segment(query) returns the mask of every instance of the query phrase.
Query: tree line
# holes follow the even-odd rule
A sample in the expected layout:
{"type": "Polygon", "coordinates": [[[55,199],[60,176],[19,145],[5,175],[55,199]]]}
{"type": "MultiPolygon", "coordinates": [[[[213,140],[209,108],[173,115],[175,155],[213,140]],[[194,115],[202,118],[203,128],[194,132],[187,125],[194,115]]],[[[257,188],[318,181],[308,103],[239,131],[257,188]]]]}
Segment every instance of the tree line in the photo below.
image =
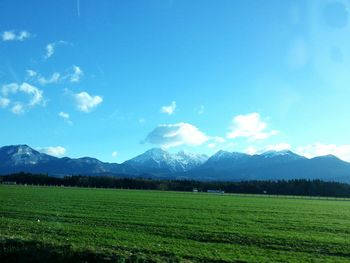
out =
{"type": "Polygon", "coordinates": [[[47,174],[32,174],[22,173],[0,176],[0,182],[4,183],[15,182],[18,184],[39,185],[58,186],[92,187],[103,188],[134,189],[174,191],[192,191],[195,189],[199,192],[206,192],[209,190],[219,190],[228,193],[256,194],[279,195],[311,196],[334,197],[350,197],[350,184],[335,182],[327,182],[319,180],[296,179],[290,180],[262,181],[247,181],[233,182],[211,181],[175,180],[162,180],[146,178],[130,178],[110,176],[85,176],[79,175],[75,176],[55,177],[48,176],[47,174]]]}

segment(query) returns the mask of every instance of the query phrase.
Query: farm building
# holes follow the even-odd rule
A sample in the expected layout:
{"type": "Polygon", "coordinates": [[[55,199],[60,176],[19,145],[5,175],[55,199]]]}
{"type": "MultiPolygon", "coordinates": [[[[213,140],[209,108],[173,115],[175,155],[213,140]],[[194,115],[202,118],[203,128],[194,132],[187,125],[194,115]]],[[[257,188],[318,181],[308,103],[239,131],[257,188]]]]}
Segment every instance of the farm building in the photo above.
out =
{"type": "Polygon", "coordinates": [[[224,191],[220,190],[207,190],[207,193],[213,193],[220,194],[224,194],[224,191]]]}

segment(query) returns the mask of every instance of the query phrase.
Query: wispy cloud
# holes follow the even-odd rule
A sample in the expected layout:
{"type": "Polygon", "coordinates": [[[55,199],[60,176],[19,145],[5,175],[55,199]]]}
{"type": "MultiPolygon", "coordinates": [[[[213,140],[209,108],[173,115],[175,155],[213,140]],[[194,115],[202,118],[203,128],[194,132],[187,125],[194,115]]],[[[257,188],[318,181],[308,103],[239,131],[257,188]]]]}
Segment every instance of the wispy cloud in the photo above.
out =
{"type": "Polygon", "coordinates": [[[99,96],[92,96],[86,92],[82,92],[75,94],[73,92],[73,96],[76,102],[77,109],[80,111],[87,113],[89,112],[103,102],[103,98],[99,96]]]}
{"type": "Polygon", "coordinates": [[[7,107],[11,104],[12,97],[19,93],[23,93],[29,95],[29,100],[26,102],[22,102],[18,101],[18,98],[15,98],[15,102],[13,102],[11,107],[11,111],[16,114],[23,114],[26,109],[31,108],[35,106],[40,105],[45,106],[45,100],[43,95],[43,91],[34,86],[33,86],[25,82],[21,84],[15,83],[6,84],[1,87],[2,100],[3,105],[7,107]]]}
{"type": "Polygon", "coordinates": [[[117,157],[118,153],[119,152],[115,151],[114,152],[113,151],[111,155],[113,158],[117,157]]]}
{"type": "Polygon", "coordinates": [[[70,82],[79,82],[82,77],[83,77],[84,73],[80,67],[75,65],[73,65],[71,70],[72,72],[68,75],[70,82]]]}
{"type": "Polygon", "coordinates": [[[209,138],[205,133],[201,132],[198,128],[191,124],[182,122],[181,123],[169,124],[165,124],[159,125],[149,133],[144,141],[153,144],[159,145],[165,148],[175,147],[176,146],[183,145],[196,146],[201,145],[206,142],[209,138]]]}
{"type": "Polygon", "coordinates": [[[16,32],[16,31],[11,30],[9,31],[3,31],[1,35],[2,41],[23,41],[31,37],[31,35],[28,31],[24,30],[16,32]]]}
{"type": "Polygon", "coordinates": [[[72,124],[72,120],[71,122],[69,113],[63,112],[62,111],[58,113],[58,116],[62,118],[66,123],[71,124],[72,124]]]}
{"type": "Polygon", "coordinates": [[[50,75],[51,76],[45,77],[38,72],[32,69],[30,69],[26,70],[26,80],[28,81],[37,83],[41,85],[55,84],[60,82],[67,81],[72,83],[76,83],[79,82],[84,75],[84,74],[83,70],[78,66],[74,65],[66,69],[64,73],[55,72],[50,75]]]}
{"type": "Polygon", "coordinates": [[[58,157],[62,157],[66,153],[66,149],[64,147],[60,146],[48,146],[50,147],[37,148],[37,150],[43,153],[53,156],[58,157]]]}
{"type": "Polygon", "coordinates": [[[304,146],[297,147],[296,152],[299,154],[304,156],[308,158],[312,158],[318,156],[330,155],[334,155],[343,160],[350,162],[350,145],[345,145],[327,144],[321,143],[317,143],[311,144],[304,146]]]}
{"type": "Polygon", "coordinates": [[[278,151],[289,150],[292,148],[290,144],[286,143],[280,143],[276,144],[272,144],[261,147],[258,148],[254,146],[250,146],[247,148],[245,150],[246,153],[252,155],[256,154],[260,154],[269,151],[278,151]]]}
{"type": "Polygon", "coordinates": [[[0,107],[2,108],[6,108],[10,103],[11,102],[10,99],[2,97],[0,97],[0,107]]]}
{"type": "Polygon", "coordinates": [[[56,48],[59,45],[64,45],[69,44],[65,41],[60,40],[62,41],[51,42],[53,43],[48,43],[45,48],[45,53],[44,57],[45,59],[49,59],[51,57],[55,54],[56,48]]]}
{"type": "Polygon", "coordinates": [[[11,109],[11,112],[15,114],[19,115],[24,113],[24,106],[23,104],[19,102],[15,102],[11,109]]]}
{"type": "Polygon", "coordinates": [[[212,136],[214,137],[210,137],[209,140],[210,143],[207,144],[207,147],[211,148],[215,148],[218,147],[218,146],[223,144],[226,140],[224,138],[217,136],[212,136]]]}
{"type": "Polygon", "coordinates": [[[46,52],[45,57],[47,59],[51,57],[54,53],[55,52],[55,48],[54,43],[49,43],[51,44],[47,44],[46,48],[46,52]]]}
{"type": "Polygon", "coordinates": [[[232,139],[242,137],[246,137],[250,141],[266,139],[273,135],[275,135],[279,132],[275,130],[267,131],[267,124],[261,118],[259,113],[251,113],[246,115],[239,115],[234,117],[232,121],[231,131],[227,134],[227,138],[231,138],[232,139]]]}
{"type": "Polygon", "coordinates": [[[54,84],[59,82],[61,76],[60,73],[56,72],[55,72],[48,78],[47,78],[40,76],[37,78],[37,80],[41,85],[54,84]]]}
{"type": "Polygon", "coordinates": [[[31,77],[30,78],[37,76],[38,73],[35,71],[31,69],[27,69],[29,70],[26,70],[27,77],[31,77]]]}
{"type": "Polygon", "coordinates": [[[165,113],[166,114],[171,115],[175,112],[176,106],[176,101],[172,101],[170,105],[162,106],[160,110],[161,113],[165,113]]]}

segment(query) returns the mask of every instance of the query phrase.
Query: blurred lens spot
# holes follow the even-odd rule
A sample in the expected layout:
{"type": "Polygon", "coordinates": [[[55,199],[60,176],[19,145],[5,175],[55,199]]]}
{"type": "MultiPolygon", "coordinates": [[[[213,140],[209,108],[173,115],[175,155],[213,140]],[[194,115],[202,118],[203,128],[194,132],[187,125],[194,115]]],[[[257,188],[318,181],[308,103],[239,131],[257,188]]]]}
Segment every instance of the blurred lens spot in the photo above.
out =
{"type": "Polygon", "coordinates": [[[331,60],[335,63],[342,63],[343,61],[343,54],[341,49],[337,47],[333,47],[330,51],[331,60]]]}
{"type": "Polygon", "coordinates": [[[348,23],[348,10],[346,6],[343,3],[339,2],[333,2],[326,5],[323,12],[323,17],[325,21],[328,26],[337,28],[341,28],[345,27],[348,23]]]}

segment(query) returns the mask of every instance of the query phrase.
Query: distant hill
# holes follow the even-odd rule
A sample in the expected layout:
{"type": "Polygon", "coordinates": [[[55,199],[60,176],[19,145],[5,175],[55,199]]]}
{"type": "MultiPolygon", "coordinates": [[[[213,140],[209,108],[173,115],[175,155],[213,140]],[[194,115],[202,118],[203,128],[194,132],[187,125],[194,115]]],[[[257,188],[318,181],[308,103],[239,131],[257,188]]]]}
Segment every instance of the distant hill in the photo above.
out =
{"type": "Polygon", "coordinates": [[[306,158],[289,151],[271,152],[267,152],[260,155],[250,155],[239,153],[232,153],[220,151],[215,154],[204,164],[200,167],[186,173],[182,178],[191,178],[199,180],[227,180],[231,181],[254,180],[311,179],[319,179],[329,181],[333,181],[350,182],[350,163],[343,161],[332,155],[316,157],[311,159],[306,158]]]}
{"type": "Polygon", "coordinates": [[[258,155],[251,155],[235,152],[219,151],[211,157],[182,151],[174,154],[158,148],[151,149],[121,164],[102,162],[94,158],[86,157],[73,159],[68,157],[58,158],[37,151],[25,144],[0,147],[0,174],[7,174],[19,172],[46,173],[53,176],[76,175],[121,175],[129,177],[135,177],[139,176],[155,178],[209,180],[230,181],[255,180],[305,179],[318,179],[330,181],[350,182],[350,163],[343,161],[332,155],[316,157],[309,159],[289,151],[271,151],[258,155]]]}
{"type": "Polygon", "coordinates": [[[94,158],[87,157],[72,159],[67,157],[61,158],[54,157],[37,151],[26,145],[15,145],[11,146],[5,146],[0,148],[0,174],[6,174],[24,171],[24,172],[41,173],[47,173],[51,175],[83,174],[94,174],[108,172],[119,171],[119,164],[104,163],[94,158]]]}
{"type": "Polygon", "coordinates": [[[137,156],[123,163],[123,165],[126,165],[135,169],[139,172],[156,173],[170,173],[185,172],[196,168],[201,166],[207,161],[209,157],[205,155],[195,154],[183,151],[176,154],[172,154],[162,149],[157,148],[153,148],[140,155],[137,156]]]}

